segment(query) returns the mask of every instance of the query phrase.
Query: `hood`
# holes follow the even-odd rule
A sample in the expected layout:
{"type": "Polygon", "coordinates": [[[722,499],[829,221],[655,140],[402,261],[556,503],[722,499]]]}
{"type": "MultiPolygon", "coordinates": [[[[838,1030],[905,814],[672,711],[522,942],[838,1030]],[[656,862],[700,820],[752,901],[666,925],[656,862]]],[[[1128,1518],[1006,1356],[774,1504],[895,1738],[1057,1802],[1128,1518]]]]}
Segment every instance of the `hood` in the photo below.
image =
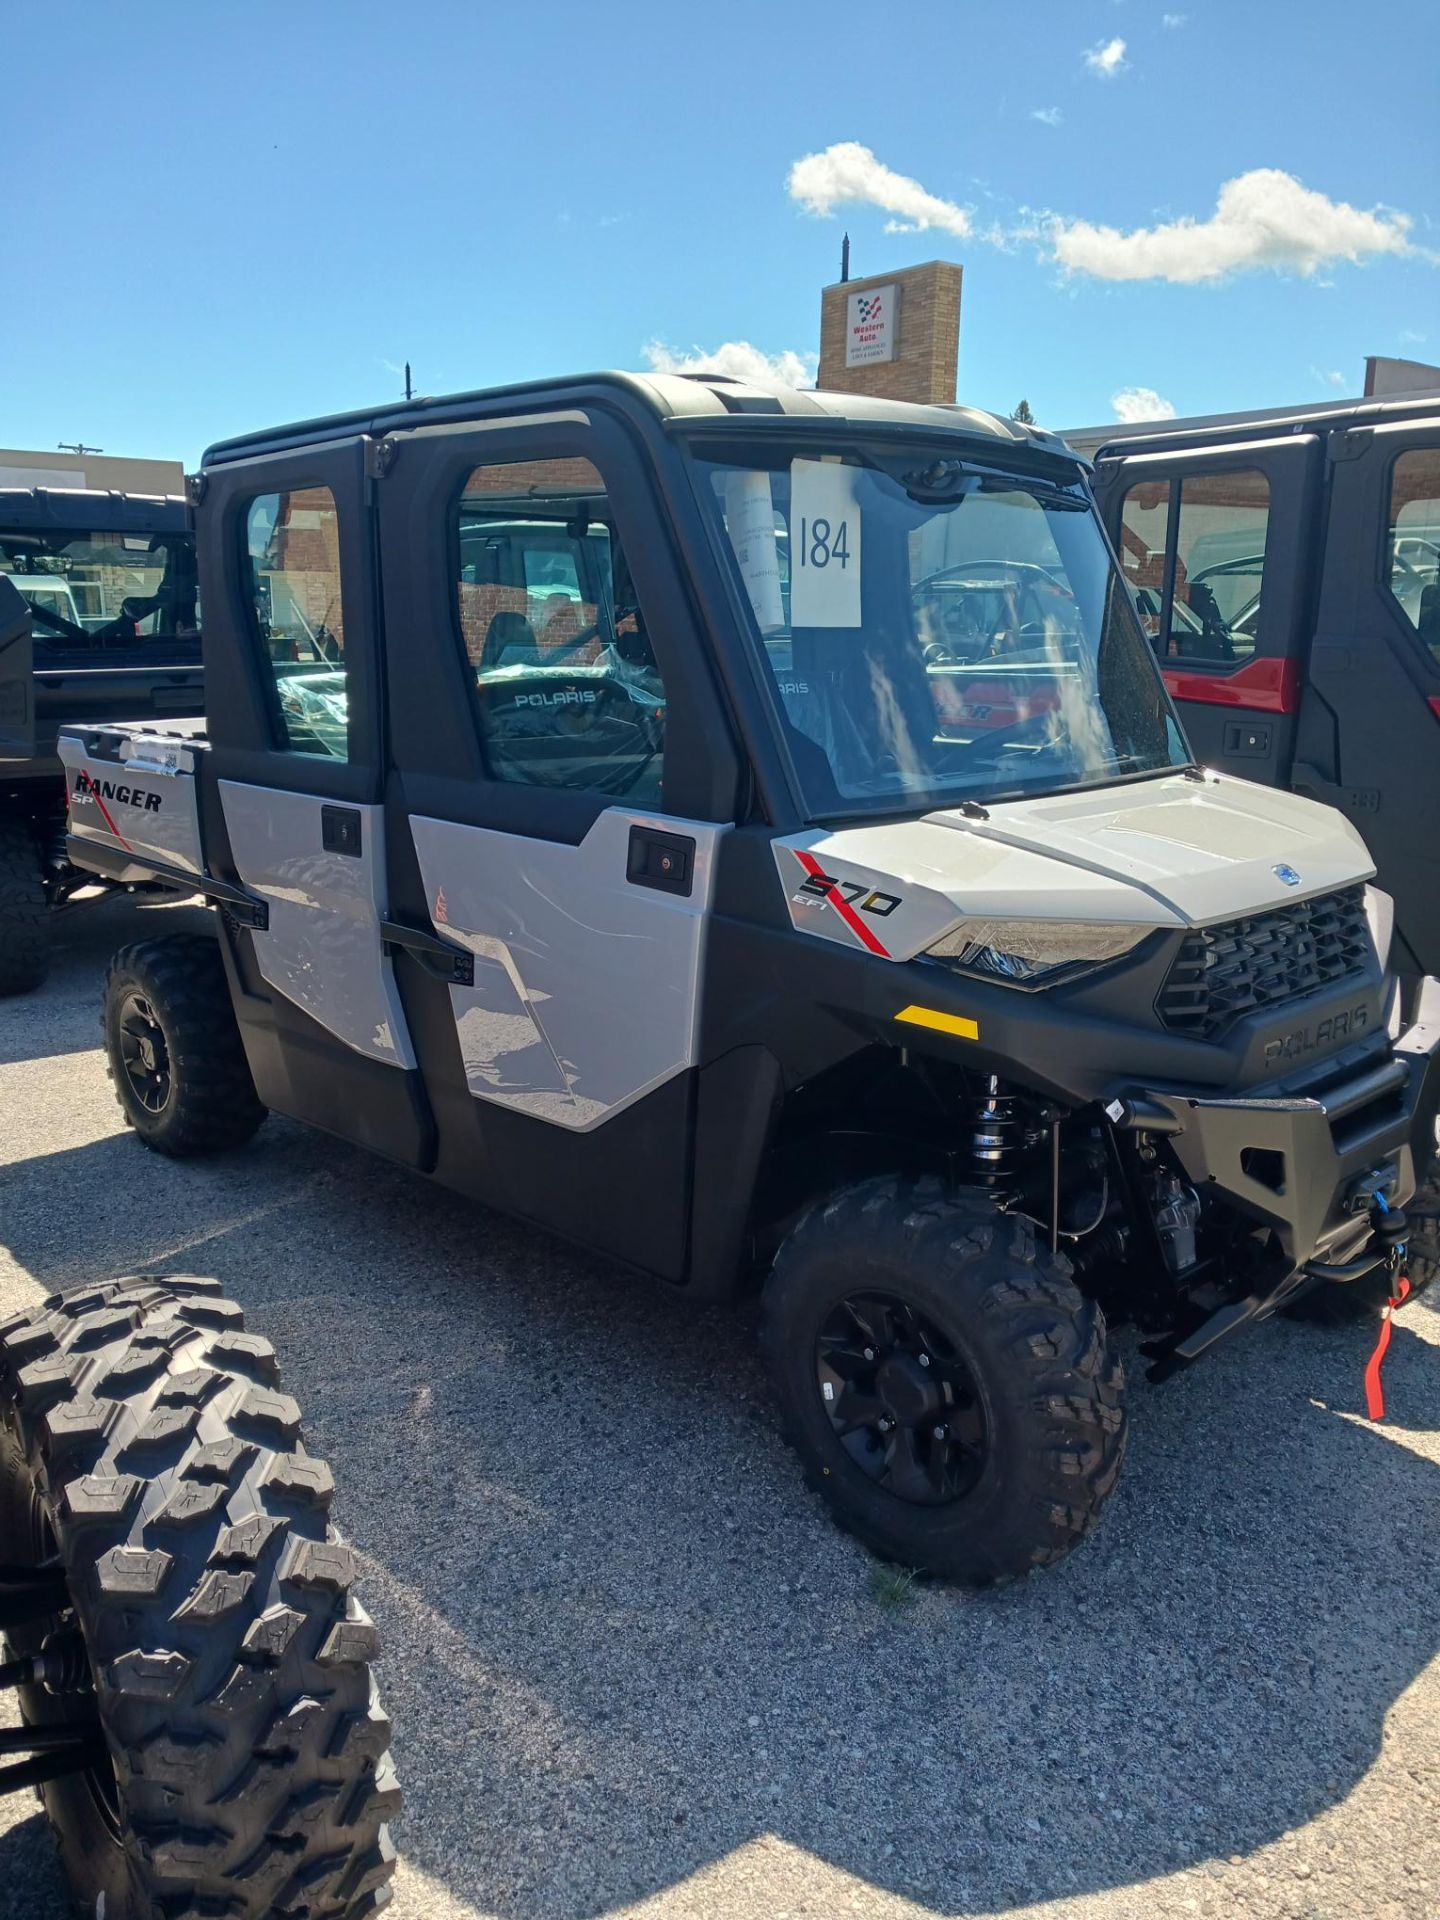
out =
{"type": "Polygon", "coordinates": [[[1053,858],[1139,888],[1183,924],[1198,925],[1310,898],[1374,876],[1375,867],[1360,835],[1338,811],[1288,792],[1209,773],[1203,783],[1180,775],[1097,792],[1040,798],[993,807],[988,821],[974,821],[952,811],[929,816],[932,821],[1053,858]],[[1276,871],[1283,868],[1299,877],[1292,881],[1276,871]]]}
{"type": "Polygon", "coordinates": [[[922,951],[963,918],[1082,920],[1159,927],[1199,926],[1302,901],[1373,877],[1375,867],[1357,831],[1335,810],[1279,790],[1208,773],[1204,782],[1176,775],[1106,789],[993,804],[984,821],[950,809],[907,821],[808,832],[774,843],[777,861],[796,927],[901,960],[922,951]]]}

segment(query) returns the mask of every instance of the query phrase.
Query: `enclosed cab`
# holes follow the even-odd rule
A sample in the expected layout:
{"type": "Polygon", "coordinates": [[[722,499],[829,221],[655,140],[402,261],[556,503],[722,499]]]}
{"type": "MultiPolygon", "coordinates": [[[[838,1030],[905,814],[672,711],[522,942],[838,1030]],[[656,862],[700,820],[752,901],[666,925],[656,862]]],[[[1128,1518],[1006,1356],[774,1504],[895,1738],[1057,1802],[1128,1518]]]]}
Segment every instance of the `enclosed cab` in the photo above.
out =
{"type": "Polygon", "coordinates": [[[1058,1557],[1091,1529],[1118,1470],[1126,1429],[1106,1318],[1138,1322],[1160,1373],[1321,1286],[1396,1285],[1440,1026],[1433,985],[1405,1027],[1388,963],[1392,914],[1357,830],[1331,808],[1197,765],[1074,455],[1051,437],[983,414],[704,379],[607,375],[487,392],[297,426],[213,447],[194,488],[207,647],[206,728],[74,726],[64,733],[75,861],[114,878],[147,875],[215,902],[218,947],[151,942],[117,956],[106,987],[106,1040],[124,1113],[148,1145],[177,1155],[237,1144],[271,1108],[326,1129],[709,1301],[764,1280],[764,1339],[790,1438],[836,1515],[889,1559],[985,1581],[1058,1557]]]}
{"type": "Polygon", "coordinates": [[[56,746],[57,730],[67,721],[166,719],[200,712],[202,677],[193,531],[183,499],[80,490],[0,489],[0,596],[8,609],[9,641],[0,648],[0,993],[23,991],[40,983],[48,964],[50,914],[97,878],[72,868],[65,854],[65,788],[56,746]]]}

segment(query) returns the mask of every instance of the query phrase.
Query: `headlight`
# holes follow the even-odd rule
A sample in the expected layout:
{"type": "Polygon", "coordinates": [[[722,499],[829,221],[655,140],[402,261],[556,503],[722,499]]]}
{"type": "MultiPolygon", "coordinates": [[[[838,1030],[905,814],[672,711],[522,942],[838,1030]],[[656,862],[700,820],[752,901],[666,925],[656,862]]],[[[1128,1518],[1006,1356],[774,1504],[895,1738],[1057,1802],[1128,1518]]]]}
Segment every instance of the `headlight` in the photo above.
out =
{"type": "Polygon", "coordinates": [[[1025,989],[1053,985],[1062,979],[1085,973],[1132,950],[1151,932],[1151,928],[1098,922],[1056,922],[1021,920],[974,920],[965,922],[926,951],[928,957],[957,970],[1025,989]]]}

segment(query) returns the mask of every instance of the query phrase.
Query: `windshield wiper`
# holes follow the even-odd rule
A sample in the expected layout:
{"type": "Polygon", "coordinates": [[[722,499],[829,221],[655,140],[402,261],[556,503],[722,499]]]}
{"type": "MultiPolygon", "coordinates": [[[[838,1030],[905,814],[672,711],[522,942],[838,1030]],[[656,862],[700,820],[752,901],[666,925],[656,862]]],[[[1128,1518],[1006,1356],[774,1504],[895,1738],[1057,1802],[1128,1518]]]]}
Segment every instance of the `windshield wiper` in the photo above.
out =
{"type": "Polygon", "coordinates": [[[1009,472],[978,468],[970,461],[942,458],[899,475],[900,483],[912,499],[927,504],[947,503],[957,505],[973,493],[986,491],[1029,492],[1043,499],[1048,510],[1089,512],[1089,501],[1069,487],[1027,471],[1009,472]]]}

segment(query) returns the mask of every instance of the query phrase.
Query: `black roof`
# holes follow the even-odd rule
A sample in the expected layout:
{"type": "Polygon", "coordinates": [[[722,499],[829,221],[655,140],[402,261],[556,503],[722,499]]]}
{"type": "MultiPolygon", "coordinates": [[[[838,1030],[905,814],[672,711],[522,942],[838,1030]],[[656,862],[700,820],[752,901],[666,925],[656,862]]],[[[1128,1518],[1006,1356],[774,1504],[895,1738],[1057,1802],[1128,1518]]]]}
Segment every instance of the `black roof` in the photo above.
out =
{"type": "Polygon", "coordinates": [[[154,533],[184,531],[189,527],[189,509],[182,495],[143,495],[91,489],[5,488],[0,489],[0,535],[7,531],[154,533]]]}
{"type": "Polygon", "coordinates": [[[1076,463],[1084,458],[1045,431],[982,411],[959,406],[922,405],[826,391],[756,385],[719,375],[641,374],[611,371],[479,390],[321,417],[217,442],[203,455],[203,466],[364,434],[377,436],[452,420],[459,422],[493,411],[498,402],[522,412],[616,400],[668,422],[701,424],[738,416],[786,416],[849,422],[861,428],[882,425],[969,438],[1011,448],[1029,448],[1076,463]]]}
{"type": "Polygon", "coordinates": [[[1357,426],[1429,416],[1440,412],[1440,389],[1370,398],[1354,398],[1243,412],[1071,429],[1061,436],[1093,458],[1110,448],[1127,455],[1144,451],[1171,451],[1196,443],[1277,437],[1292,434],[1342,432],[1357,426]]]}

